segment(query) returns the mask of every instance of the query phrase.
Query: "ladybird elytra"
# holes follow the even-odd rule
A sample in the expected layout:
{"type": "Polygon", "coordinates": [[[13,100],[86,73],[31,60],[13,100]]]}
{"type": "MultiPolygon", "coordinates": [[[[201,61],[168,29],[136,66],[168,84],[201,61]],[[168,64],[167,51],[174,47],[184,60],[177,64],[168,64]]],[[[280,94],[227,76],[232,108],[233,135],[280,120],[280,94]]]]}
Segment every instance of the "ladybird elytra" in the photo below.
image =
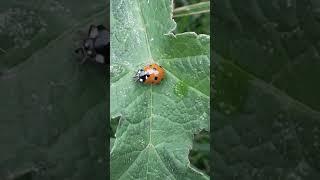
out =
{"type": "Polygon", "coordinates": [[[142,69],[138,70],[138,71],[135,76],[140,83],[149,84],[159,84],[163,79],[165,75],[165,72],[163,68],[157,64],[155,63],[153,63],[146,66],[142,69]]]}

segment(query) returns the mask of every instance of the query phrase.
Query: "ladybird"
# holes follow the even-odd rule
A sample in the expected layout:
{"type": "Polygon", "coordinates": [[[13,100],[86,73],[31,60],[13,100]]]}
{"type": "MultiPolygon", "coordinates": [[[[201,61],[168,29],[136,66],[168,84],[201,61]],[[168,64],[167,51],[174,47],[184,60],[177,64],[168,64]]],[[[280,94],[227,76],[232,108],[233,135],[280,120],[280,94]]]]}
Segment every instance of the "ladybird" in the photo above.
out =
{"type": "Polygon", "coordinates": [[[153,63],[153,64],[148,65],[143,68],[145,69],[139,69],[135,75],[136,81],[139,81],[140,83],[149,84],[159,84],[164,77],[165,76],[165,72],[162,66],[160,66],[157,64],[153,63]]]}
{"type": "Polygon", "coordinates": [[[106,62],[108,57],[110,46],[109,33],[107,29],[102,25],[94,26],[96,25],[91,25],[88,32],[87,36],[83,41],[80,48],[76,49],[75,53],[81,56],[82,60],[81,59],[81,64],[88,60],[88,59],[95,62],[103,64],[107,63],[109,62],[106,62]]]}

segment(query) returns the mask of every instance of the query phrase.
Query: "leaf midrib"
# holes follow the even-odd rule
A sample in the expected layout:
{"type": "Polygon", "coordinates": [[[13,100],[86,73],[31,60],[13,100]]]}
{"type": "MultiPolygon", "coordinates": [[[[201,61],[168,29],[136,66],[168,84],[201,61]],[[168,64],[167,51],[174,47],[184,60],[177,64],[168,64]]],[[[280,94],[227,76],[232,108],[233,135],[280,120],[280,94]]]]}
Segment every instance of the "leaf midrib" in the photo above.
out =
{"type": "MultiPolygon", "coordinates": [[[[123,172],[121,176],[120,175],[119,180],[126,174],[128,174],[128,171],[132,168],[135,163],[140,157],[144,150],[145,151],[149,151],[149,148],[153,148],[156,154],[156,156],[160,161],[164,167],[165,167],[167,171],[171,176],[172,177],[176,180],[175,175],[174,177],[174,173],[173,175],[166,166],[166,165],[162,159],[161,158],[159,154],[159,153],[154,145],[150,144],[147,145],[149,146],[146,146],[143,150],[139,151],[139,153],[137,157],[132,163],[127,170],[123,172]]],[[[148,180],[148,171],[149,157],[150,153],[148,152],[147,152],[148,157],[147,158],[147,164],[146,177],[148,180]]]]}
{"type": "MultiPolygon", "coordinates": [[[[139,0],[136,0],[137,3],[139,7],[139,14],[142,24],[142,28],[144,29],[144,33],[146,41],[147,49],[149,56],[152,61],[154,61],[150,48],[149,36],[147,30],[145,20],[143,16],[143,14],[141,10],[141,5],[139,0]]],[[[146,149],[150,146],[155,146],[152,143],[151,126],[152,126],[153,116],[153,92],[152,94],[153,89],[153,85],[151,83],[150,92],[150,112],[149,129],[149,140],[148,144],[145,149],[146,149]]],[[[148,154],[147,161],[147,165],[146,176],[148,180],[149,161],[149,153],[146,154],[148,154]]]]}

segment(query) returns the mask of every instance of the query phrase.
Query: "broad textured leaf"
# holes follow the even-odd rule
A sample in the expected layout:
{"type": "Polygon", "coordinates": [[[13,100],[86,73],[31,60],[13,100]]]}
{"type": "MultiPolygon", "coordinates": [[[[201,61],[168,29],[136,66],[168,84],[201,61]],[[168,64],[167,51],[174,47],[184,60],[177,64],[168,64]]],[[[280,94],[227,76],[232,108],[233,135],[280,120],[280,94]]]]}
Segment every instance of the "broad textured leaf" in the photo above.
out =
{"type": "Polygon", "coordinates": [[[206,175],[191,167],[188,158],[188,154],[192,144],[193,135],[203,129],[208,129],[209,121],[209,36],[192,33],[186,33],[174,35],[170,32],[175,29],[176,24],[172,19],[172,1],[168,0],[157,1],[153,0],[142,0],[124,1],[112,0],[111,5],[111,93],[110,100],[112,117],[121,116],[116,133],[116,138],[111,151],[111,179],[209,179],[206,175]],[[138,69],[152,62],[162,65],[166,72],[166,76],[160,85],[145,85],[134,82],[132,77],[138,69]]]}
{"type": "Polygon", "coordinates": [[[0,53],[0,170],[0,179],[17,178],[25,173],[32,174],[32,179],[100,179],[105,177],[105,164],[103,160],[105,156],[105,150],[104,143],[107,123],[106,118],[106,106],[105,77],[107,73],[105,68],[90,64],[79,65],[73,54],[75,43],[78,39],[77,31],[81,30],[86,33],[90,24],[102,23],[108,25],[107,13],[109,8],[105,1],[74,0],[66,1],[45,0],[41,1],[0,1],[0,47],[6,51],[0,53]]]}
{"type": "Polygon", "coordinates": [[[266,179],[320,179],[319,153],[320,99],[318,78],[320,73],[320,60],[319,53],[320,49],[319,18],[317,12],[319,5],[316,1],[287,1],[277,0],[273,1],[255,0],[243,1],[217,0],[213,9],[213,31],[216,36],[214,47],[218,55],[213,55],[214,61],[215,86],[214,117],[213,140],[214,159],[213,163],[215,168],[214,177],[218,179],[230,180],[235,179],[245,180],[266,179]]]}

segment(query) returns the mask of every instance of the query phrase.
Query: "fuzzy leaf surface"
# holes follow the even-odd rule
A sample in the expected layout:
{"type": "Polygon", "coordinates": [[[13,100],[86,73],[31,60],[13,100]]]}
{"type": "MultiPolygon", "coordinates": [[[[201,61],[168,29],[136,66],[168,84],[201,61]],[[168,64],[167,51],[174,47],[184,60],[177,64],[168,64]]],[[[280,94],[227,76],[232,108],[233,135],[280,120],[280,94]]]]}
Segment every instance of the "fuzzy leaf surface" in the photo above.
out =
{"type": "Polygon", "coordinates": [[[131,1],[124,1],[112,0],[111,5],[111,92],[110,98],[111,117],[121,116],[115,136],[115,140],[111,152],[111,179],[209,179],[206,175],[190,166],[188,158],[189,151],[192,145],[193,135],[203,129],[209,129],[209,71],[210,67],[209,52],[209,36],[196,34],[191,32],[173,35],[171,31],[175,29],[176,24],[172,19],[172,1],[168,0],[158,1],[139,0],[131,1]],[[137,70],[151,63],[157,63],[165,69],[166,74],[164,80],[158,85],[146,85],[135,82],[132,78],[137,70]]]}

